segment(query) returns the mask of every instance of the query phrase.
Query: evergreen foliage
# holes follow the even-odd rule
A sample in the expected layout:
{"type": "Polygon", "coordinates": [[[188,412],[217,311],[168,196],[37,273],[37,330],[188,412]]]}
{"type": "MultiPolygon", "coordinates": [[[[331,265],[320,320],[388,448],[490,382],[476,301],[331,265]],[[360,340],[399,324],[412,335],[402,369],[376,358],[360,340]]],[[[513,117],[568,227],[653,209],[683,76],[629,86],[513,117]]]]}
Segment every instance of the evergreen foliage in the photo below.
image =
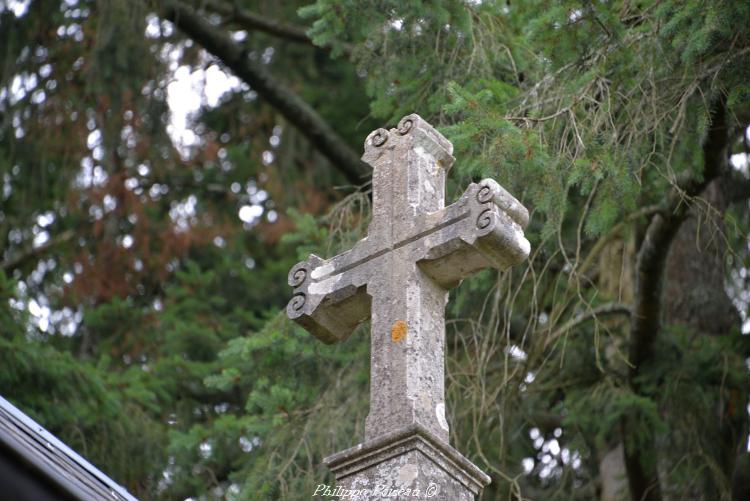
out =
{"type": "MultiPolygon", "coordinates": [[[[380,1],[36,0],[0,4],[0,392],[141,499],[309,499],[317,484],[333,481],[321,458],[361,441],[368,403],[369,325],[364,325],[340,345],[324,346],[285,318],[287,270],[311,252],[329,258],[365,235],[370,215],[370,185],[352,186],[344,172],[247,83],[237,80],[219,100],[194,106],[183,141],[176,140],[169,99],[175,74],[229,72],[227,62],[213,56],[166,19],[169,5],[190,6],[229,36],[249,61],[262,66],[310,105],[357,155],[368,132],[416,111],[453,141],[457,162],[449,176],[448,201],[454,200],[471,180],[494,177],[530,209],[532,255],[526,264],[504,272],[484,271],[453,291],[447,309],[447,401],[452,443],[493,477],[481,499],[597,499],[612,484],[603,458],[622,444],[646,471],[656,471],[663,499],[747,499],[750,494],[748,423],[750,338],[746,333],[750,280],[748,167],[731,169],[726,157],[750,151],[745,129],[750,123],[750,3],[738,1],[619,1],[380,1]],[[632,351],[640,266],[654,221],[672,221],[681,208],[690,208],[691,242],[662,260],[686,265],[665,274],[692,317],[664,308],[651,335],[652,355],[635,364],[632,351]],[[719,202],[691,195],[690,186],[708,179],[713,161],[722,165],[719,202]],[[688,274],[709,266],[725,279],[692,292],[688,274]],[[726,109],[728,148],[707,148],[719,122],[717,109],[726,109]],[[733,310],[713,319],[702,306],[732,299],[733,310]],[[242,12],[259,13],[273,28],[242,18],[242,12]]],[[[621,463],[615,474],[625,480],[631,467],[621,463]]]]}

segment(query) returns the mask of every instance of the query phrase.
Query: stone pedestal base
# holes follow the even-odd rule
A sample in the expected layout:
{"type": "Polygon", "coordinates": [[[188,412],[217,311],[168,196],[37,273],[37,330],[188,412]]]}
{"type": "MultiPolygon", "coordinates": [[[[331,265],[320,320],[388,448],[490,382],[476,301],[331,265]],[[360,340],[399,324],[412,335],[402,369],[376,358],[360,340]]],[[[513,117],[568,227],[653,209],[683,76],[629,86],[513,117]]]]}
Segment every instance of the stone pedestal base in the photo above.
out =
{"type": "Polygon", "coordinates": [[[489,484],[490,478],[476,466],[449,445],[436,437],[420,425],[412,425],[363,443],[328,457],[323,461],[334,473],[337,483],[337,491],[341,499],[365,501],[376,500],[391,500],[426,499],[436,501],[473,501],[482,488],[489,484]]]}

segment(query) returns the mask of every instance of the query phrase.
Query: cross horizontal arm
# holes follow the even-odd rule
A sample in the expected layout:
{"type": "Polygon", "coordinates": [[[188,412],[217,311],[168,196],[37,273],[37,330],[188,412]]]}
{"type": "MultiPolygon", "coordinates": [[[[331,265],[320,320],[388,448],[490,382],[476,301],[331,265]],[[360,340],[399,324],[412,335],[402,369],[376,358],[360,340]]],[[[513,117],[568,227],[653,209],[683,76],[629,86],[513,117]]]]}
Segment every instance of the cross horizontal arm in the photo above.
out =
{"type": "Polygon", "coordinates": [[[365,286],[370,274],[368,268],[373,266],[372,261],[358,257],[358,248],[368,247],[366,238],[353,249],[328,260],[324,260],[312,253],[306,260],[295,265],[289,272],[288,283],[295,289],[287,308],[288,316],[326,344],[330,344],[347,338],[357,325],[370,317],[370,297],[366,294],[365,286]],[[349,272],[355,268],[357,272],[349,272]]]}
{"type": "Polygon", "coordinates": [[[402,235],[389,245],[368,237],[357,243],[353,249],[325,261],[314,254],[289,270],[289,285],[295,288],[293,296],[287,307],[288,316],[327,344],[347,338],[357,325],[368,318],[371,312],[371,298],[365,289],[374,274],[382,272],[382,257],[394,250],[405,248],[413,263],[417,263],[427,276],[444,289],[450,289],[468,276],[486,267],[504,269],[525,260],[531,248],[522,231],[529,219],[527,210],[494,180],[486,179],[477,184],[472,183],[459,200],[446,208],[417,216],[410,233],[402,235]]]}
{"type": "Polygon", "coordinates": [[[420,267],[428,276],[446,290],[458,285],[460,281],[483,268],[490,267],[502,270],[521,262],[529,256],[530,245],[523,232],[529,221],[528,210],[494,180],[486,179],[477,184],[472,183],[458,201],[441,211],[443,221],[456,221],[456,224],[448,225],[439,233],[427,241],[426,251],[417,261],[420,267]]]}

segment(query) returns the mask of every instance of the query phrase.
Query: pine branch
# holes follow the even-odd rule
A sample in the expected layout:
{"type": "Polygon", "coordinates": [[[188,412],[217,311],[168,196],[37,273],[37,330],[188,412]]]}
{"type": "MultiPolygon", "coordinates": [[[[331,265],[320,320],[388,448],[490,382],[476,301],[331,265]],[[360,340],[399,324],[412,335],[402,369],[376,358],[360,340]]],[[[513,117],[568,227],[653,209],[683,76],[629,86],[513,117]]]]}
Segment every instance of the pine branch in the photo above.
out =
{"type": "MultiPolygon", "coordinates": [[[[259,31],[291,42],[307,44],[328,51],[333,50],[330,44],[319,46],[315,45],[312,39],[308,36],[304,27],[285,23],[259,15],[253,12],[220,0],[191,0],[197,8],[204,9],[223,16],[226,20],[251,31],[259,31]]],[[[342,45],[342,51],[347,55],[351,54],[352,49],[350,45],[342,45]]]]}
{"type": "Polygon", "coordinates": [[[72,240],[75,234],[72,230],[66,230],[41,245],[35,247],[31,246],[25,250],[5,260],[0,263],[0,268],[7,274],[22,266],[29,260],[43,255],[48,251],[53,248],[72,240]]]}
{"type": "Polygon", "coordinates": [[[250,30],[264,32],[290,41],[303,43],[312,44],[312,40],[308,37],[304,28],[297,26],[283,23],[276,20],[266,18],[235,5],[219,0],[193,0],[192,3],[201,9],[205,9],[218,14],[250,30]]]}
{"type": "MultiPolygon", "coordinates": [[[[699,195],[712,180],[722,174],[727,159],[728,133],[726,119],[726,101],[723,97],[712,106],[711,115],[712,123],[703,145],[704,163],[702,176],[683,178],[669,193],[661,211],[652,217],[637,256],[635,301],[631,321],[629,359],[631,364],[630,383],[635,392],[640,392],[637,377],[643,364],[652,357],[655,341],[661,327],[662,302],[661,298],[666,260],[673,240],[690,209],[685,200],[699,195]]],[[[626,419],[622,422],[625,447],[625,464],[632,501],[661,501],[661,496],[655,459],[645,457],[652,452],[628,447],[627,433],[634,433],[626,419]]]]}
{"type": "Polygon", "coordinates": [[[275,108],[306,137],[310,140],[318,151],[331,161],[333,167],[342,172],[349,182],[355,185],[362,184],[362,177],[368,170],[355,151],[347,145],[344,141],[317,112],[298,96],[274,77],[261,65],[249,59],[245,50],[224,32],[201,17],[190,7],[178,1],[170,0],[163,3],[162,17],[171,21],[188,36],[200,44],[210,53],[218,58],[241,79],[275,108]]]}

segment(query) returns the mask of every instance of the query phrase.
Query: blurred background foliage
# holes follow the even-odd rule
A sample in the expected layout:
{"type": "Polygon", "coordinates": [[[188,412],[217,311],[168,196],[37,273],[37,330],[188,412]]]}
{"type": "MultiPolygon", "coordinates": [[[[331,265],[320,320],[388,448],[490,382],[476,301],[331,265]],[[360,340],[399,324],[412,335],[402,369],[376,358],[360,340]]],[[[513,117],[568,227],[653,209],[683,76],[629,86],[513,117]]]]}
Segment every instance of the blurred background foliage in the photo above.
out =
{"type": "Polygon", "coordinates": [[[447,404],[453,444],[493,477],[481,499],[749,499],[748,396],[750,389],[748,125],[750,121],[750,3],[739,1],[498,1],[226,0],[0,0],[0,392],[142,499],[308,499],[318,483],[333,481],[320,460],[361,440],[368,402],[369,327],[363,326],[341,346],[325,346],[286,320],[287,270],[311,251],[329,258],[365,235],[370,205],[367,169],[356,181],[314,138],[335,137],[341,150],[358,157],[366,134],[416,111],[452,140],[458,160],[449,177],[448,200],[454,200],[470,181],[493,176],[530,209],[532,256],[526,264],[504,272],[485,271],[453,290],[447,310],[447,404]],[[286,89],[308,108],[279,101],[241,75],[244,65],[267,72],[271,88],[286,89]],[[301,127],[294,117],[310,112],[330,128],[301,127]],[[220,35],[223,45],[202,48],[220,35]]]}

